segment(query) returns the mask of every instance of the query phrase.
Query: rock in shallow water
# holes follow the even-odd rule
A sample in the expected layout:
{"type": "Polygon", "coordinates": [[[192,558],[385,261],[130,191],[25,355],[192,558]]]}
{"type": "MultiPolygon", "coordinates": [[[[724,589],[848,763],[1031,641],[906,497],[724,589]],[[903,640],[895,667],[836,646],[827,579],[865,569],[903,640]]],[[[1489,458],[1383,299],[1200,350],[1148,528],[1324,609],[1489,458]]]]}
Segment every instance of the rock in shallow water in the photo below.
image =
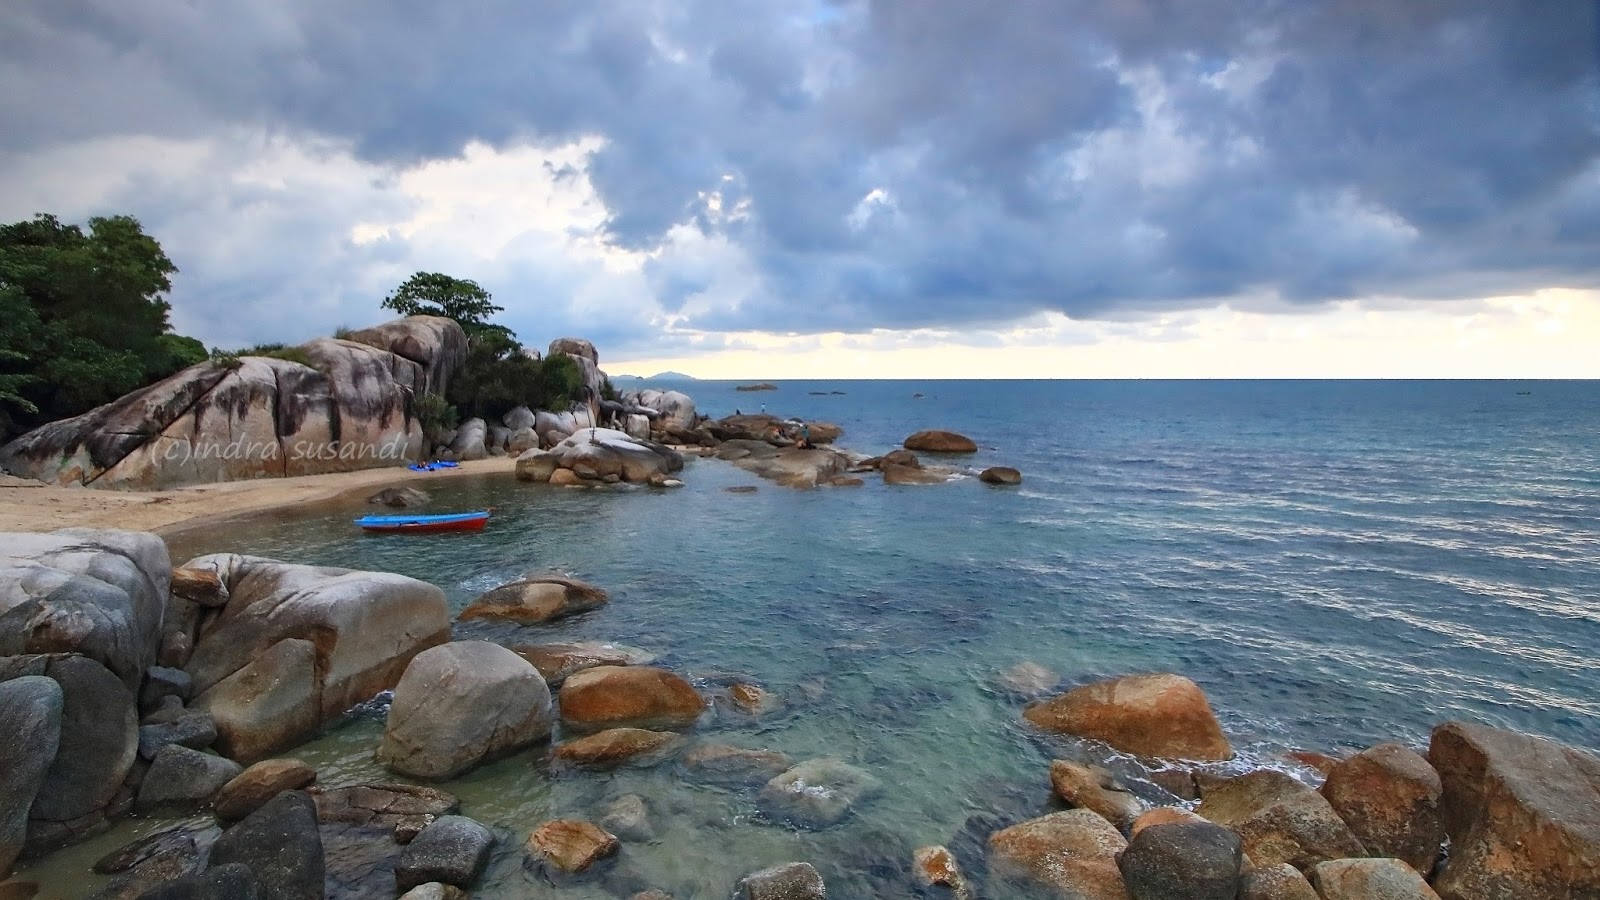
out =
{"type": "Polygon", "coordinates": [[[165,745],[155,756],[139,790],[134,810],[145,814],[161,811],[191,811],[205,805],[225,785],[242,772],[243,768],[233,761],[175,744],[165,745]]]}
{"type": "Polygon", "coordinates": [[[567,679],[560,690],[560,713],[563,724],[574,729],[593,730],[614,727],[654,727],[677,728],[691,726],[705,710],[706,702],[686,680],[664,669],[644,666],[619,667],[601,666],[578,672],[567,679]]]}
{"type": "Polygon", "coordinates": [[[631,728],[614,728],[563,743],[553,750],[552,759],[557,763],[576,766],[613,767],[626,763],[647,764],[660,762],[671,747],[682,741],[682,737],[674,733],[631,728]]]}
{"type": "Polygon", "coordinates": [[[1116,749],[1142,757],[1173,758],[1217,761],[1231,759],[1233,752],[1202,690],[1191,680],[1171,673],[1128,676],[1089,684],[1052,699],[1030,705],[1023,713],[1030,722],[1044,729],[1103,741],[1116,749]]]}
{"type": "Polygon", "coordinates": [[[562,872],[575,874],[585,871],[601,859],[615,852],[619,845],[617,838],[592,823],[579,820],[553,820],[540,826],[531,833],[526,846],[530,861],[550,866],[562,872]]]}
{"type": "Polygon", "coordinates": [[[607,602],[608,596],[603,589],[578,580],[552,574],[529,577],[497,587],[482,595],[462,611],[458,620],[488,619],[513,622],[524,625],[536,624],[557,619],[596,608],[607,602]]]}
{"type": "Polygon", "coordinates": [[[485,870],[495,838],[489,829],[472,819],[461,816],[445,816],[428,825],[406,847],[395,866],[396,889],[403,892],[430,882],[440,882],[465,888],[471,886],[485,870]]]}
{"type": "Polygon", "coordinates": [[[210,857],[211,867],[240,862],[248,867],[262,887],[265,900],[322,900],[325,874],[322,844],[315,804],[303,791],[284,791],[217,838],[210,857]]]}
{"type": "Polygon", "coordinates": [[[240,863],[229,863],[211,868],[205,871],[187,875],[156,887],[140,895],[138,900],[263,900],[262,887],[248,867],[240,863]]]}
{"type": "Polygon", "coordinates": [[[492,759],[547,739],[554,722],[550,691],[534,666],[502,646],[482,641],[460,641],[428,649],[415,657],[396,686],[383,738],[376,755],[379,762],[394,771],[420,778],[438,780],[452,778],[492,759]]]}
{"type": "Polygon", "coordinates": [[[967,437],[958,433],[936,429],[920,431],[909,436],[902,444],[905,449],[918,452],[943,453],[974,453],[978,448],[974,441],[967,437]]]}
{"type": "Polygon", "coordinates": [[[599,666],[647,665],[655,661],[655,655],[639,648],[618,644],[590,641],[578,641],[535,645],[511,644],[510,649],[534,665],[552,689],[558,687],[574,673],[599,666]]]}
{"type": "Polygon", "coordinates": [[[766,814],[777,819],[812,828],[824,828],[838,823],[848,816],[855,804],[877,792],[879,783],[875,776],[835,758],[818,758],[803,762],[769,781],[760,794],[761,807],[766,814]]]}
{"type": "Polygon", "coordinates": [[[224,785],[214,799],[214,812],[219,820],[234,821],[246,817],[282,791],[305,788],[315,782],[317,774],[313,768],[297,759],[272,759],[255,763],[224,785]]]}
{"type": "Polygon", "coordinates": [[[599,821],[599,826],[623,840],[634,842],[647,842],[655,839],[655,830],[650,820],[648,806],[643,798],[636,794],[627,794],[608,804],[599,821]]]}
{"type": "Polygon", "coordinates": [[[1115,858],[1127,845],[1121,834],[1102,817],[1086,810],[1071,810],[1033,819],[996,832],[989,839],[990,870],[993,876],[1034,889],[1042,888],[1074,900],[1126,900],[1127,894],[1115,858]]]}
{"type": "Polygon", "coordinates": [[[726,745],[712,744],[698,747],[686,754],[682,761],[686,777],[692,780],[706,783],[730,785],[752,785],[764,783],[790,769],[794,763],[785,753],[769,750],[754,750],[726,745]]]}
{"type": "Polygon", "coordinates": [[[796,862],[765,869],[751,874],[741,880],[736,889],[736,900],[826,900],[826,890],[823,880],[815,868],[808,863],[796,862]]]}
{"type": "Polygon", "coordinates": [[[1096,766],[1086,766],[1065,760],[1053,760],[1050,769],[1050,778],[1053,790],[1069,806],[1087,809],[1104,817],[1120,830],[1127,830],[1143,810],[1144,804],[1126,789],[1109,770],[1096,766]]]}
{"type": "Polygon", "coordinates": [[[1009,467],[991,467],[982,471],[979,476],[980,480],[988,484],[1013,486],[1022,484],[1022,475],[1017,469],[1009,467]]]}

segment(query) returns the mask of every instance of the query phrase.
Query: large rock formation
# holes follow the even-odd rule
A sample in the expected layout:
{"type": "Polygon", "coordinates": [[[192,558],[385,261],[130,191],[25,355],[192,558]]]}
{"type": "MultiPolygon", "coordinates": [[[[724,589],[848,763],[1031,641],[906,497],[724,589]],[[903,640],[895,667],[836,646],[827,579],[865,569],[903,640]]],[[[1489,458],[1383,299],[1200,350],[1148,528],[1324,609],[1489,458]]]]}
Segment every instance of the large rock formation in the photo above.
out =
{"type": "Polygon", "coordinates": [[[317,339],[298,348],[312,365],[279,359],[255,357],[201,363],[79,416],[47,424],[0,448],[0,466],[14,473],[57,484],[120,489],[158,489],[187,484],[340,471],[398,464],[423,452],[422,427],[413,414],[415,397],[441,389],[464,358],[466,338],[459,325],[448,319],[413,317],[356,333],[351,340],[317,339]]]}
{"type": "Polygon", "coordinates": [[[307,740],[320,725],[395,685],[413,655],[449,639],[450,627],[444,596],[437,587],[399,575],[289,564],[257,557],[218,553],[191,561],[187,568],[215,570],[228,592],[226,605],[208,612],[187,667],[198,695],[193,706],[209,711],[216,720],[219,750],[246,764],[307,740]]]}
{"type": "Polygon", "coordinates": [[[564,483],[596,483],[608,481],[661,484],[672,474],[681,470],[684,463],[681,454],[659,443],[632,437],[623,432],[604,428],[582,428],[551,447],[549,451],[529,450],[518,460],[517,475],[522,480],[544,482],[552,481],[559,470],[567,470],[571,478],[564,483]]]}
{"type": "Polygon", "coordinates": [[[1040,728],[1100,740],[1119,750],[1145,757],[1221,760],[1232,758],[1232,750],[1201,688],[1185,677],[1169,674],[1133,675],[1085,685],[1056,698],[1029,705],[1023,715],[1040,728]]]}
{"type": "Polygon", "coordinates": [[[548,356],[564,355],[572,359],[578,366],[584,386],[579,402],[589,414],[592,421],[598,421],[605,377],[598,364],[598,352],[592,343],[586,339],[568,337],[554,339],[548,347],[548,356]]]}
{"type": "Polygon", "coordinates": [[[1441,814],[1451,841],[1450,860],[1433,885],[1444,900],[1571,900],[1600,897],[1600,759],[1548,740],[1480,725],[1454,722],[1439,726],[1433,733],[1427,758],[1442,780],[1441,814]]]}
{"type": "Polygon", "coordinates": [[[382,742],[377,751],[377,760],[394,771],[414,777],[437,780],[452,778],[485,762],[548,738],[555,722],[550,691],[534,666],[506,648],[482,640],[448,643],[419,653],[411,662],[396,687],[382,742]]]}

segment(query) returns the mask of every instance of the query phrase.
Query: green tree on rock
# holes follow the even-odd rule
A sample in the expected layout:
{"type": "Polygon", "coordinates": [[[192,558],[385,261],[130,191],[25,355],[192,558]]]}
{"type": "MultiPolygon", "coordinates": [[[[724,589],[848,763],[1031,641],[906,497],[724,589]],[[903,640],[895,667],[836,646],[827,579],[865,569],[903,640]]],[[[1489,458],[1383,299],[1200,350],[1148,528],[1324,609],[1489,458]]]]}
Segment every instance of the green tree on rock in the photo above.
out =
{"type": "Polygon", "coordinates": [[[504,309],[492,303],[492,295],[474,281],[456,278],[439,273],[420,272],[415,274],[384,299],[381,305],[404,316],[425,315],[448,317],[457,321],[470,336],[484,332],[497,332],[504,335],[510,335],[509,329],[488,323],[488,318],[504,309]]]}

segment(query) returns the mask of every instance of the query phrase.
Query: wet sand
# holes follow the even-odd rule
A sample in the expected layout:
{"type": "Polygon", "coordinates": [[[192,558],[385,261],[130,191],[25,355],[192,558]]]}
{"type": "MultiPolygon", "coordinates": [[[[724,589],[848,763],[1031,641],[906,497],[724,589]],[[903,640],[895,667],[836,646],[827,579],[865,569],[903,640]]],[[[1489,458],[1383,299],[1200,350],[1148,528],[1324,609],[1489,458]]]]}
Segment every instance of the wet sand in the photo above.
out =
{"type": "Polygon", "coordinates": [[[399,466],[329,474],[207,484],[162,491],[127,492],[53,486],[10,476],[0,476],[0,532],[43,532],[68,527],[115,528],[166,533],[189,528],[208,520],[331,499],[357,490],[404,486],[426,488],[427,483],[454,476],[512,472],[515,459],[503,457],[461,463],[458,467],[422,474],[399,466]]]}

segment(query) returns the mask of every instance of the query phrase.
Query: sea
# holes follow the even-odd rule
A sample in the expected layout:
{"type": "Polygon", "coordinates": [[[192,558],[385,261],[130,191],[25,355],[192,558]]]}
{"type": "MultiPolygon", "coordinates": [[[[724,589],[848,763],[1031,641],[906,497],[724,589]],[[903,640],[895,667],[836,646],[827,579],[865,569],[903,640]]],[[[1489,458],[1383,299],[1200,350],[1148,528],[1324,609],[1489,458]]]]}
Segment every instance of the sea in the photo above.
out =
{"type": "MultiPolygon", "coordinates": [[[[797,859],[814,863],[836,897],[906,896],[911,852],[926,844],[949,844],[982,883],[982,839],[994,826],[1049,811],[1048,761],[1060,756],[1106,763],[1153,802],[1164,797],[1118,754],[1029,729],[1002,672],[1027,661],[1055,672],[1061,689],[1125,673],[1180,672],[1203,687],[1239,755],[1223,772],[1269,765],[1312,778],[1283,755],[1296,749],[1346,754],[1385,740],[1425,749],[1432,726],[1458,718],[1527,732],[1600,751],[1600,384],[1542,381],[947,381],[776,381],[776,391],[740,392],[734,382],[651,383],[689,393],[705,415],[761,411],[840,424],[840,448],[879,455],[919,429],[950,429],[974,438],[978,453],[939,460],[959,473],[946,485],[784,489],[716,459],[689,459],[679,489],[566,490],[495,477],[396,476],[433,494],[432,511],[495,507],[485,533],[431,537],[363,536],[349,521],[367,510],[360,498],[246,518],[173,539],[174,561],[219,550],[406,574],[439,585],[457,610],[486,590],[531,571],[559,570],[607,589],[608,605],[547,627],[462,626],[460,637],[610,641],[641,647],[711,692],[735,679],[758,683],[783,705],[756,718],[719,705],[690,739],[841,759],[880,783],[838,826],[812,830],[768,814],[751,791],[696,785],[671,764],[605,773],[551,773],[542,747],[498,761],[445,786],[502,838],[477,897],[626,897],[642,889],[724,900],[743,873],[797,859]],[[521,864],[527,832],[548,818],[592,818],[625,793],[646,799],[657,838],[629,845],[591,878],[554,882],[521,864]],[[989,486],[975,475],[998,464],[1022,471],[1021,486],[989,486]]],[[[294,755],[318,765],[324,785],[392,778],[371,760],[384,724],[381,698],[294,755]]],[[[69,868],[161,822],[141,822],[61,858],[69,868]]]]}

